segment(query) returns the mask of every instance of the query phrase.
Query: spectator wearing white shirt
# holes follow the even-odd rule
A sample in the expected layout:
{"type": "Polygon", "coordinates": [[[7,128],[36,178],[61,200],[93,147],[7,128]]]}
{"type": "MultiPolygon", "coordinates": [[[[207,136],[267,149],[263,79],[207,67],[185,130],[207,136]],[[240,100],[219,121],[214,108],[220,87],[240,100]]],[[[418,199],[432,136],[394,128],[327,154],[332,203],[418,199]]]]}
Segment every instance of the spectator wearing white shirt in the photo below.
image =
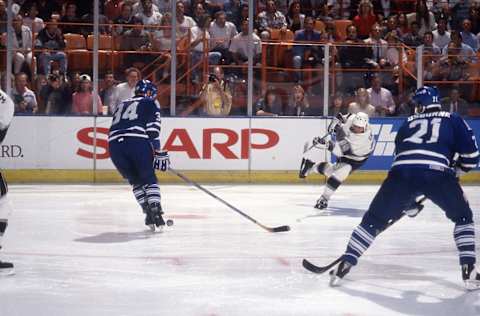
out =
{"type": "Polygon", "coordinates": [[[479,42],[477,36],[475,35],[471,32],[472,28],[472,22],[468,19],[464,19],[462,23],[462,29],[461,34],[463,43],[468,45],[472,48],[474,52],[477,52],[479,48],[479,42]]]}
{"type": "Polygon", "coordinates": [[[146,10],[144,9],[148,6],[150,6],[152,11],[155,12],[159,12],[159,9],[157,5],[155,4],[153,4],[152,0],[140,0],[132,6],[133,11],[133,15],[137,15],[140,14],[146,10]]]}
{"type": "Polygon", "coordinates": [[[449,44],[451,40],[450,37],[450,32],[447,31],[447,20],[444,18],[439,18],[437,23],[437,30],[432,31],[434,37],[433,42],[436,45],[442,50],[449,44]]]}
{"type": "Polygon", "coordinates": [[[23,23],[24,25],[29,27],[33,33],[37,33],[41,31],[45,26],[43,19],[39,18],[38,16],[39,12],[37,6],[35,2],[33,2],[30,7],[28,11],[28,15],[23,19],[23,23]]]}
{"type": "Polygon", "coordinates": [[[429,10],[426,4],[426,0],[417,0],[416,5],[416,9],[414,13],[407,14],[407,19],[410,25],[414,21],[418,22],[419,29],[418,33],[421,37],[427,31],[434,31],[437,27],[434,14],[429,10]]]}
{"type": "Polygon", "coordinates": [[[185,6],[183,2],[181,1],[177,1],[176,8],[177,22],[176,33],[177,37],[182,37],[188,35],[188,33],[191,29],[197,25],[197,23],[190,16],[186,16],[185,13],[185,6]]]}
{"type": "MultiPolygon", "coordinates": [[[[158,7],[156,12],[155,9],[154,11],[152,0],[142,0],[142,6],[140,12],[136,14],[136,18],[142,21],[142,24],[146,26],[151,25],[157,25],[161,24],[162,14],[158,12],[158,7]]],[[[158,29],[152,28],[146,28],[145,30],[149,32],[154,32],[158,29]]]]}
{"type": "Polygon", "coordinates": [[[30,66],[32,63],[32,33],[29,27],[23,25],[23,19],[21,15],[16,15],[13,20],[13,28],[11,28],[13,35],[14,61],[14,73],[16,74],[20,73],[24,65],[30,66]]]}
{"type": "Polygon", "coordinates": [[[12,91],[12,99],[15,105],[15,113],[36,113],[38,110],[38,106],[36,97],[34,92],[27,87],[28,82],[27,79],[27,75],[24,73],[18,73],[15,77],[15,85],[12,91]]]}
{"type": "MultiPolygon", "coordinates": [[[[248,43],[249,39],[248,26],[248,19],[244,19],[241,24],[241,32],[231,39],[230,50],[235,64],[240,65],[244,64],[248,62],[248,43]]],[[[261,41],[259,37],[253,32],[252,37],[253,41],[251,46],[253,59],[253,64],[260,62],[261,49],[261,41]]]]}
{"type": "Polygon", "coordinates": [[[111,112],[114,112],[116,108],[119,104],[125,100],[134,96],[134,92],[136,84],[141,78],[141,72],[136,68],[132,67],[125,70],[126,78],[126,82],[121,83],[116,86],[113,93],[111,104],[111,109],[110,107],[111,112]]]}
{"type": "Polygon", "coordinates": [[[226,21],[226,13],[223,11],[218,11],[215,16],[215,20],[210,23],[209,31],[210,35],[211,51],[218,52],[221,54],[221,58],[225,64],[230,64],[232,59],[231,54],[229,50],[231,39],[238,34],[238,33],[234,24],[226,21]]]}
{"type": "Polygon", "coordinates": [[[396,106],[391,92],[387,89],[382,87],[382,83],[380,78],[376,73],[372,79],[371,84],[371,88],[367,89],[369,96],[370,100],[370,104],[374,106],[378,115],[381,116],[390,115],[394,115],[396,106]]]}

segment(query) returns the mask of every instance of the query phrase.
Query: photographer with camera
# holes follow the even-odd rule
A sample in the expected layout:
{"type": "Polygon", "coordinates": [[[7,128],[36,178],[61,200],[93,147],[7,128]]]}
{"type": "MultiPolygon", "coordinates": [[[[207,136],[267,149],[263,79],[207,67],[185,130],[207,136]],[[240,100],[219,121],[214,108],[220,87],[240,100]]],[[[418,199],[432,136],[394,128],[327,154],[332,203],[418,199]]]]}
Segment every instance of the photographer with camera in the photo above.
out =
{"type": "Polygon", "coordinates": [[[228,83],[225,79],[223,71],[221,67],[217,66],[213,68],[213,73],[209,74],[208,81],[204,86],[201,92],[201,96],[203,103],[203,113],[207,115],[214,116],[224,116],[229,115],[231,109],[232,101],[232,96],[230,88],[228,83]]]}

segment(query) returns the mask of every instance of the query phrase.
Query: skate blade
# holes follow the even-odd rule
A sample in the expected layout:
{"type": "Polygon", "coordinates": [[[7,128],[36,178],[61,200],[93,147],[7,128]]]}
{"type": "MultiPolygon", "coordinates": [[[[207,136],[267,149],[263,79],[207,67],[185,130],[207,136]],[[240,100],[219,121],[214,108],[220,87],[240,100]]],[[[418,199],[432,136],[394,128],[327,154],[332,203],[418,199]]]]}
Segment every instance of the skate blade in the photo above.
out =
{"type": "Polygon", "coordinates": [[[149,228],[151,232],[155,232],[155,225],[153,224],[151,224],[146,226],[150,227],[149,228]]]}
{"type": "Polygon", "coordinates": [[[12,269],[2,269],[2,271],[0,271],[0,276],[2,277],[6,277],[15,275],[15,271],[13,267],[12,269]]]}
{"type": "Polygon", "coordinates": [[[469,280],[465,281],[465,286],[467,291],[473,291],[480,290],[480,281],[475,281],[477,280],[467,281],[469,280]]]}
{"type": "Polygon", "coordinates": [[[336,287],[340,286],[341,278],[335,275],[335,270],[332,270],[329,272],[330,276],[329,286],[332,287],[336,287]]]}

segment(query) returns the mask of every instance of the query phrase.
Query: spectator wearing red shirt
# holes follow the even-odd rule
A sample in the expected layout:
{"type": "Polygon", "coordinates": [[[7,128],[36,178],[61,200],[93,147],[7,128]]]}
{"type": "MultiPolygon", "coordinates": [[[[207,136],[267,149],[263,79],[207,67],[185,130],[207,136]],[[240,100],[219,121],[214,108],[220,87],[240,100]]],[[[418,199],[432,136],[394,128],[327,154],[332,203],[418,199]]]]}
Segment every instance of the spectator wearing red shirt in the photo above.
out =
{"type": "Polygon", "coordinates": [[[362,0],[359,5],[358,15],[353,18],[353,23],[356,27],[358,31],[358,39],[364,39],[368,38],[371,31],[373,25],[377,22],[377,18],[373,11],[373,7],[372,3],[368,0],[362,0]]]}
{"type": "MultiPolygon", "coordinates": [[[[73,93],[73,98],[72,113],[77,114],[92,114],[93,104],[93,97],[92,93],[91,80],[90,76],[84,74],[80,76],[81,83],[80,86],[80,91],[73,93]]],[[[100,98],[97,94],[98,101],[97,99],[97,114],[102,114],[102,110],[103,106],[100,98]]]]}

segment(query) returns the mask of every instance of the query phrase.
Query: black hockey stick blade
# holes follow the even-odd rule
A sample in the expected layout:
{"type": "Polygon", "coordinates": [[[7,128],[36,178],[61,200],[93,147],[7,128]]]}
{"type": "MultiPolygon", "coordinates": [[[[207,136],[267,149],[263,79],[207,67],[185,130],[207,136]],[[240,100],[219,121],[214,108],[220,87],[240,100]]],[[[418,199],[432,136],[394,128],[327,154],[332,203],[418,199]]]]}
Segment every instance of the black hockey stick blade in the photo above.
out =
{"type": "Polygon", "coordinates": [[[290,231],[290,226],[286,225],[282,226],[271,228],[271,232],[283,232],[290,231]]]}
{"type": "Polygon", "coordinates": [[[309,271],[317,274],[321,274],[327,271],[333,267],[341,261],[341,256],[334,261],[326,266],[317,266],[313,264],[306,259],[303,259],[303,260],[302,264],[305,269],[309,271]]]}

